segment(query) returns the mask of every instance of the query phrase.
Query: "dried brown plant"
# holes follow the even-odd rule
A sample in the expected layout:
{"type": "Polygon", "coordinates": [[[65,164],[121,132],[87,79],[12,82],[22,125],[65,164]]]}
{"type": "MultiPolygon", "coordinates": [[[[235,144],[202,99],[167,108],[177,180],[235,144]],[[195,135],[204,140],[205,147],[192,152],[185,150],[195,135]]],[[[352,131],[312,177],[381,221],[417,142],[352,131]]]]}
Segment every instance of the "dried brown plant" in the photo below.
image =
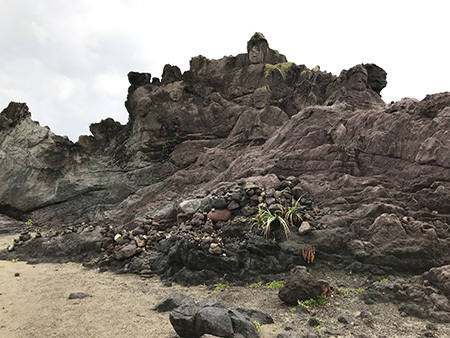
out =
{"type": "Polygon", "coordinates": [[[315,257],[315,247],[308,247],[302,249],[302,254],[303,258],[308,264],[313,262],[315,257]]]}

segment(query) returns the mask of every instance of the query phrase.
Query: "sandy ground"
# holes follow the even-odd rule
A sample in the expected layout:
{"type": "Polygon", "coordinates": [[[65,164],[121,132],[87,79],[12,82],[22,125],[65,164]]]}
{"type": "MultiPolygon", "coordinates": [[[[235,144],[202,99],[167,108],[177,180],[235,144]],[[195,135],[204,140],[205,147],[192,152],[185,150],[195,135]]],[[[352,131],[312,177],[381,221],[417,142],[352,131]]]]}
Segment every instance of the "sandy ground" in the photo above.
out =
{"type": "MultiPolygon", "coordinates": [[[[402,318],[393,304],[366,305],[357,298],[338,297],[332,300],[328,306],[318,309],[316,314],[321,320],[321,328],[312,328],[307,326],[308,314],[291,313],[291,307],[282,304],[277,295],[278,290],[263,288],[237,287],[229,286],[224,291],[208,290],[203,286],[183,287],[176,285],[167,288],[156,278],[144,280],[135,275],[119,275],[107,272],[102,273],[84,268],[78,263],[29,265],[24,262],[0,261],[0,338],[42,337],[177,337],[169,321],[169,313],[157,313],[150,309],[172,293],[182,293],[190,295],[198,301],[207,298],[221,298],[228,308],[239,307],[259,309],[272,315],[276,323],[262,326],[262,337],[276,337],[286,326],[290,326],[300,333],[305,333],[309,330],[321,330],[321,336],[332,337],[325,329],[339,330],[345,336],[359,337],[363,332],[367,337],[418,337],[421,330],[425,328],[426,322],[410,317],[402,318]],[[357,316],[360,311],[367,311],[373,314],[374,322],[373,327],[366,326],[357,316]],[[81,292],[89,294],[89,298],[68,300],[68,295],[74,292],[81,292]],[[338,315],[346,315],[352,322],[345,325],[337,321],[338,315]]],[[[450,328],[443,324],[438,324],[437,337],[450,337],[450,328]]],[[[12,240],[11,236],[1,236],[0,241],[0,249],[12,240]]]]}
{"type": "MultiPolygon", "coordinates": [[[[0,337],[16,338],[29,337],[177,337],[169,321],[169,313],[158,313],[150,309],[172,293],[182,293],[190,295],[198,301],[207,298],[215,298],[228,299],[227,306],[249,307],[247,301],[239,298],[240,288],[229,288],[223,291],[208,290],[204,287],[184,287],[177,285],[166,287],[156,278],[144,280],[136,275],[119,275],[107,272],[99,273],[95,270],[87,269],[76,263],[58,264],[44,264],[30,265],[20,261],[0,261],[0,337]],[[92,296],[84,299],[68,299],[69,293],[82,292],[92,296]]],[[[274,301],[281,306],[276,290],[264,289],[268,301],[274,301]]],[[[272,337],[280,325],[267,325],[263,328],[264,336],[272,337]]],[[[0,250],[12,241],[12,236],[1,236],[0,241],[0,250]]],[[[265,296],[259,295],[258,302],[264,303],[265,296]]]]}

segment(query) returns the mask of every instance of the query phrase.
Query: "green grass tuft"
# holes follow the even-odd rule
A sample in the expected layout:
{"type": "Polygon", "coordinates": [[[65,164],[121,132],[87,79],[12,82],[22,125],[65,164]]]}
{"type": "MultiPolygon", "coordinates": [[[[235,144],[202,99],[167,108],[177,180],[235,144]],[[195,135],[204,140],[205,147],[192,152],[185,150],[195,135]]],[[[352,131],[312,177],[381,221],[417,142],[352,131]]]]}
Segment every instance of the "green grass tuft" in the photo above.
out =
{"type": "Polygon", "coordinates": [[[321,295],[304,301],[298,301],[298,304],[304,307],[309,311],[311,308],[312,307],[320,307],[325,306],[329,303],[328,302],[325,295],[321,295]]]}
{"type": "Polygon", "coordinates": [[[286,283],[285,281],[273,281],[270,283],[266,284],[265,288],[274,289],[280,289],[284,287],[286,283]]]}
{"type": "Polygon", "coordinates": [[[228,287],[227,286],[226,284],[218,283],[219,284],[214,284],[214,288],[215,286],[214,290],[222,290],[228,287]]]}

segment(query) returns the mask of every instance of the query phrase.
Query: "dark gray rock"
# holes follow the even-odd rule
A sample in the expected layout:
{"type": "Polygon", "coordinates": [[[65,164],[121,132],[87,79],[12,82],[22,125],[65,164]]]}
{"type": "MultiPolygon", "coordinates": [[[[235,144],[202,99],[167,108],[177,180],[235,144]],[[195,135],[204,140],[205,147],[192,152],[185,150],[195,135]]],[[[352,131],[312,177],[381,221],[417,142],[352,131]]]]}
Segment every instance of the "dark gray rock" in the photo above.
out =
{"type": "Polygon", "coordinates": [[[150,84],[151,76],[152,75],[148,73],[144,73],[134,72],[132,71],[128,73],[128,79],[131,86],[130,85],[129,91],[132,91],[136,89],[141,86],[146,86],[144,85],[150,84]]]}
{"type": "Polygon", "coordinates": [[[284,302],[288,304],[296,305],[298,301],[302,301],[306,300],[322,295],[324,291],[324,287],[329,288],[329,284],[326,282],[315,278],[306,271],[300,270],[287,279],[285,286],[281,288],[278,294],[279,298],[284,302]]]}
{"type": "Polygon", "coordinates": [[[220,300],[214,299],[206,299],[196,304],[188,304],[185,302],[170,312],[170,320],[176,332],[182,337],[199,337],[203,335],[208,334],[220,337],[235,337],[256,338],[260,337],[254,322],[258,322],[261,325],[268,323],[273,323],[272,318],[258,310],[238,309],[228,310],[224,308],[220,300]]]}
{"type": "Polygon", "coordinates": [[[76,293],[71,293],[68,298],[69,299],[83,299],[88,297],[92,297],[90,295],[85,293],[78,292],[76,293]]]}
{"type": "Polygon", "coordinates": [[[338,317],[338,322],[345,324],[348,324],[349,322],[346,316],[345,316],[342,315],[338,317]]]}
{"type": "Polygon", "coordinates": [[[380,92],[381,94],[382,89],[386,87],[387,83],[386,76],[387,78],[387,73],[380,67],[375,64],[363,64],[362,66],[366,69],[368,76],[368,83],[371,89],[379,95],[381,96],[380,92]]]}
{"type": "Polygon", "coordinates": [[[114,251],[114,255],[115,259],[120,260],[121,260],[132,257],[137,254],[137,248],[135,244],[128,244],[118,249],[119,250],[114,251]]]}
{"type": "Polygon", "coordinates": [[[227,201],[226,199],[222,197],[218,197],[211,200],[211,205],[213,208],[220,209],[225,209],[227,206],[227,201]]]}
{"type": "Polygon", "coordinates": [[[161,83],[162,82],[164,84],[168,84],[174,82],[183,80],[182,79],[182,75],[180,70],[179,67],[167,64],[164,66],[161,83]]]}
{"type": "Polygon", "coordinates": [[[233,200],[234,201],[232,201],[227,205],[227,209],[231,211],[238,209],[240,207],[239,203],[233,200]]]}
{"type": "Polygon", "coordinates": [[[261,324],[261,325],[266,324],[273,324],[274,322],[273,318],[269,315],[259,310],[252,309],[238,308],[234,310],[236,311],[234,312],[238,312],[244,316],[248,321],[253,322],[255,321],[261,324]]]}
{"type": "Polygon", "coordinates": [[[214,307],[225,308],[221,299],[211,299],[207,298],[209,299],[205,299],[199,302],[198,303],[197,305],[202,308],[205,307],[214,307]]]}
{"type": "Polygon", "coordinates": [[[192,297],[181,294],[171,294],[170,296],[163,301],[155,306],[153,310],[160,312],[164,312],[171,311],[176,308],[182,305],[192,305],[196,303],[192,297]]]}
{"type": "MultiPolygon", "coordinates": [[[[245,337],[254,338],[258,338],[260,336],[253,321],[240,311],[236,310],[229,310],[229,315],[232,322],[234,332],[240,334],[245,337]]],[[[264,323],[259,323],[262,324],[264,323]]]]}
{"type": "Polygon", "coordinates": [[[308,320],[308,325],[312,327],[316,327],[316,326],[320,325],[320,321],[315,317],[310,317],[308,320]]]}
{"type": "Polygon", "coordinates": [[[196,316],[195,326],[197,334],[202,334],[207,333],[223,337],[227,337],[233,335],[233,327],[232,322],[227,310],[223,308],[207,306],[199,310],[196,316]]]}
{"type": "Polygon", "coordinates": [[[196,305],[188,304],[184,304],[171,311],[169,316],[170,322],[177,333],[180,337],[184,337],[188,338],[193,337],[199,337],[204,333],[198,334],[196,326],[196,317],[199,309],[196,305]]]}

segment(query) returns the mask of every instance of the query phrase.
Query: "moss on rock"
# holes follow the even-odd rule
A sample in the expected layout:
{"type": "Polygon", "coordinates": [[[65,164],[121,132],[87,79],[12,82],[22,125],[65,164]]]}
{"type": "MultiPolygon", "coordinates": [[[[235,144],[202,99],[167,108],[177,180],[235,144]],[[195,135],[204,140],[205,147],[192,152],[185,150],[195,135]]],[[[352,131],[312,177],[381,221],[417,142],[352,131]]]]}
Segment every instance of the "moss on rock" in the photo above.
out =
{"type": "Polygon", "coordinates": [[[265,67],[265,77],[268,77],[271,73],[272,71],[277,70],[279,71],[283,78],[283,79],[287,79],[286,78],[287,73],[292,66],[294,64],[291,62],[286,62],[282,63],[279,63],[274,65],[270,64],[266,64],[265,67]]]}

